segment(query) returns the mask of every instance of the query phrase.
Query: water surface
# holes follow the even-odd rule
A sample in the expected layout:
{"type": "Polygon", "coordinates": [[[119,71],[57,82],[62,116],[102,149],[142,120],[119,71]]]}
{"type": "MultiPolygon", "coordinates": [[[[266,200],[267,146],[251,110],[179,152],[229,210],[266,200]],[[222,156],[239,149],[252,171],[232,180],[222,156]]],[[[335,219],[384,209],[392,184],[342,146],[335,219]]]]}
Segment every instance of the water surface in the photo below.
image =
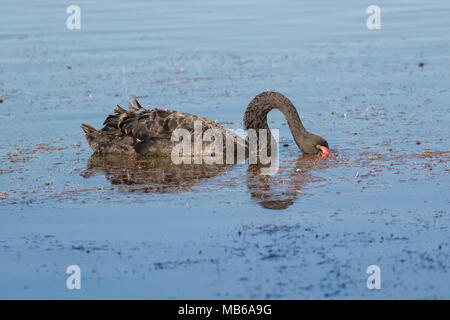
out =
{"type": "Polygon", "coordinates": [[[450,49],[449,1],[381,1],[382,29],[371,31],[366,28],[366,9],[372,2],[350,1],[337,5],[331,1],[151,1],[77,1],[82,13],[81,30],[66,29],[66,7],[74,3],[66,1],[42,1],[38,4],[28,0],[2,2],[0,37],[0,180],[0,298],[352,298],[449,298],[449,195],[448,168],[450,49]],[[105,116],[112,112],[116,103],[125,107],[130,99],[137,97],[143,106],[170,108],[208,117],[232,129],[241,128],[245,107],[256,94],[266,90],[282,91],[297,107],[307,129],[328,139],[333,156],[327,159],[302,158],[280,112],[270,113],[270,127],[280,129],[280,172],[267,178],[256,174],[247,164],[221,167],[173,167],[162,161],[108,161],[94,157],[79,126],[82,121],[100,128],[105,116]],[[82,269],[82,290],[67,291],[65,269],[75,263],[82,269]],[[382,290],[373,291],[366,288],[366,267],[376,263],[382,271],[382,290]]]}

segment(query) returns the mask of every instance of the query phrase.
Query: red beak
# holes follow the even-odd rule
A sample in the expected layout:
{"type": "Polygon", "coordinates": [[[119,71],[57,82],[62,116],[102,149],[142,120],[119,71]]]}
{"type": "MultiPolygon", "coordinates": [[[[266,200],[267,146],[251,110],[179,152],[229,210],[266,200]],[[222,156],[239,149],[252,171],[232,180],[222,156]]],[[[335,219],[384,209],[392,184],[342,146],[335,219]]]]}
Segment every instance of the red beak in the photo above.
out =
{"type": "Polygon", "coordinates": [[[317,145],[316,148],[321,150],[322,154],[322,158],[323,156],[324,158],[328,156],[330,154],[331,154],[330,150],[326,147],[325,146],[317,145]]]}

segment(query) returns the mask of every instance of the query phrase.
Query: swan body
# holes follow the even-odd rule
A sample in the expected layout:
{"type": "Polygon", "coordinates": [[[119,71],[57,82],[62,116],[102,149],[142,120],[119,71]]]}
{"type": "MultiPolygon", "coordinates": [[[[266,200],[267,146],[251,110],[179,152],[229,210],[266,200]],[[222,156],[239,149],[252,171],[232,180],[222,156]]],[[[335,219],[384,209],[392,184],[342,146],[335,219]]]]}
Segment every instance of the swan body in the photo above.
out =
{"type": "MultiPolygon", "coordinates": [[[[137,100],[132,100],[128,111],[118,106],[113,110],[116,111],[105,119],[103,129],[99,130],[85,123],[81,124],[86,136],[87,141],[95,153],[108,154],[144,155],[157,156],[170,156],[173,148],[178,142],[171,139],[172,133],[177,129],[186,129],[191,135],[191,141],[194,141],[193,136],[195,127],[194,122],[200,122],[202,133],[209,129],[216,129],[220,131],[225,138],[227,134],[232,136],[234,140],[234,145],[240,144],[246,147],[246,142],[223,127],[215,122],[206,118],[178,111],[156,108],[149,110],[142,108],[137,100]]],[[[210,142],[205,142],[203,147],[210,142]]]]}
{"type": "MultiPolygon", "coordinates": [[[[104,127],[100,130],[82,122],[81,126],[84,131],[87,140],[94,153],[105,154],[145,155],[158,156],[170,156],[173,148],[178,142],[171,139],[174,129],[186,129],[192,137],[191,141],[194,141],[193,136],[195,130],[194,123],[199,121],[203,132],[209,129],[218,129],[224,137],[228,135],[232,137],[234,146],[240,145],[248,149],[247,142],[215,122],[206,118],[178,111],[155,108],[150,110],[143,108],[137,100],[132,100],[128,111],[117,105],[114,113],[108,116],[104,122],[104,127]]],[[[316,154],[324,151],[320,146],[328,150],[328,143],[321,137],[308,132],[303,126],[295,107],[288,98],[278,92],[263,92],[255,97],[247,107],[244,117],[244,123],[245,129],[268,129],[267,114],[274,108],[280,110],[286,118],[296,143],[303,153],[310,154],[316,154]]],[[[223,147],[225,154],[227,144],[224,139],[223,147]]],[[[203,148],[210,143],[204,141],[203,148]]],[[[269,137],[271,130],[267,130],[269,137]]]]}

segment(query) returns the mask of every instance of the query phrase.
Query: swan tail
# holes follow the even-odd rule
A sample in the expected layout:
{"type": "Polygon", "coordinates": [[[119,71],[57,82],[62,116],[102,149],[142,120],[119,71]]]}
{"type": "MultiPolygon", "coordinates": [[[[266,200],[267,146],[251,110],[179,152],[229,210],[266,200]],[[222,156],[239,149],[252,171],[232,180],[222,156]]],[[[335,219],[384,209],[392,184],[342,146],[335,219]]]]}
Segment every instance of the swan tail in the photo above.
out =
{"type": "Polygon", "coordinates": [[[82,122],[81,127],[85,133],[86,139],[89,145],[94,152],[94,153],[113,154],[120,154],[135,155],[136,153],[134,146],[134,141],[133,137],[125,135],[120,135],[110,132],[102,130],[99,130],[88,124],[82,122]]]}
{"type": "Polygon", "coordinates": [[[88,124],[82,122],[81,127],[85,134],[87,142],[94,152],[98,152],[99,150],[98,151],[99,142],[104,140],[104,138],[102,135],[101,131],[98,130],[92,126],[88,124]]]}

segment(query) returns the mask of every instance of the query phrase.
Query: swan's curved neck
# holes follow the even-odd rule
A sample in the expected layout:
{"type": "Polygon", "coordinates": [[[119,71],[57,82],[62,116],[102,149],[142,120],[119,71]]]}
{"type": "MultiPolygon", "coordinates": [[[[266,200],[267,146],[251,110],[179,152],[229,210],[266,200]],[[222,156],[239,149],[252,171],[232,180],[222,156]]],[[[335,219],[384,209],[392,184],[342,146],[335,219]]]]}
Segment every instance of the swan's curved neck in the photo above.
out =
{"type": "Polygon", "coordinates": [[[285,117],[287,121],[292,134],[297,145],[301,149],[309,132],[304,127],[302,123],[295,107],[290,100],[280,93],[274,92],[263,92],[255,97],[249,104],[244,115],[244,125],[246,130],[251,129],[269,129],[267,121],[267,114],[273,109],[277,109],[281,111],[285,117]]]}

